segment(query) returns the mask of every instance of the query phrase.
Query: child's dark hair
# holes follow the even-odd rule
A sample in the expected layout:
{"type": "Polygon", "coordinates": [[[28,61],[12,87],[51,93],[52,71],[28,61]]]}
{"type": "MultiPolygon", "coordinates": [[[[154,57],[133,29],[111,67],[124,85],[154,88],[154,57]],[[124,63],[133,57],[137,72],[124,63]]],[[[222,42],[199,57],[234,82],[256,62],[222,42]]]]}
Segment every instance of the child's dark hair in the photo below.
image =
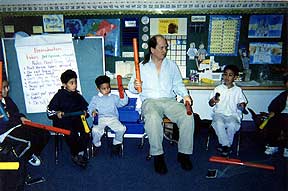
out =
{"type": "Polygon", "coordinates": [[[224,72],[227,70],[229,70],[233,71],[233,72],[235,76],[239,76],[239,70],[237,66],[235,65],[227,65],[226,67],[225,65],[224,72]]]}
{"type": "Polygon", "coordinates": [[[60,78],[62,83],[66,84],[69,80],[73,78],[77,79],[77,75],[76,72],[70,69],[66,70],[66,71],[62,73],[60,78]]]}
{"type": "Polygon", "coordinates": [[[99,88],[100,88],[101,85],[105,83],[111,84],[110,83],[110,78],[108,76],[104,75],[100,76],[99,76],[95,79],[95,83],[98,89],[99,88]]]}

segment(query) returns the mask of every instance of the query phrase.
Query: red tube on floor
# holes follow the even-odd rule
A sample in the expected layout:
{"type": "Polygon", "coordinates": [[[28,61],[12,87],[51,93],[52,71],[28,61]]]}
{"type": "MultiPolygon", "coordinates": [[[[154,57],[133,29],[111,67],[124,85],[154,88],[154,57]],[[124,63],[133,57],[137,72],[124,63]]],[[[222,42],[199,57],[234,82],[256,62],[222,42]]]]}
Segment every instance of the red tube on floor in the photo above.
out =
{"type": "Polygon", "coordinates": [[[270,170],[274,171],[275,169],[275,167],[273,166],[263,164],[248,162],[242,162],[242,161],[238,159],[234,159],[223,157],[215,156],[213,156],[209,158],[210,163],[211,162],[215,162],[227,164],[240,165],[252,167],[266,169],[266,170],[270,170]]]}

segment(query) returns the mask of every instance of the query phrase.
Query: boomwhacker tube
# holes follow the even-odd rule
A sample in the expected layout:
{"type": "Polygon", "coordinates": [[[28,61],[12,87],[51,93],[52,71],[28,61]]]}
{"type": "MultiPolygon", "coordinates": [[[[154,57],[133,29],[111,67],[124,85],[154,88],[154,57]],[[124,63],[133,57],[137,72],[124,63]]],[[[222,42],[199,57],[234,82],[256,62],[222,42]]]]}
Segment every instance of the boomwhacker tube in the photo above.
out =
{"type": "Polygon", "coordinates": [[[275,167],[273,166],[262,164],[255,163],[249,162],[242,162],[242,161],[238,159],[234,159],[223,157],[213,156],[209,158],[210,163],[211,162],[215,162],[227,164],[239,165],[251,167],[260,168],[268,170],[270,170],[274,171],[275,169],[275,167]]]}
{"type": "Polygon", "coordinates": [[[81,120],[84,127],[85,133],[90,133],[90,129],[86,120],[86,119],[85,115],[81,115],[80,118],[81,116],[81,120]]]}
{"type": "MultiPolygon", "coordinates": [[[[136,80],[137,82],[141,82],[140,70],[139,61],[138,48],[137,39],[135,38],[133,38],[133,43],[134,59],[135,68],[136,80]]],[[[140,87],[138,87],[137,90],[138,93],[141,93],[142,92],[142,88],[140,87]]]]}
{"type": "Polygon", "coordinates": [[[121,75],[117,75],[117,80],[119,95],[120,99],[123,99],[124,97],[124,90],[122,82],[122,76],[121,75]]]}
{"type": "Polygon", "coordinates": [[[259,127],[261,129],[265,129],[263,128],[267,125],[268,121],[273,117],[271,116],[270,116],[264,120],[259,127]]]}
{"type": "Polygon", "coordinates": [[[86,113],[83,111],[77,111],[75,112],[71,112],[67,113],[69,112],[65,113],[64,111],[64,115],[61,117],[69,117],[76,116],[80,116],[86,113]]]}
{"type": "Polygon", "coordinates": [[[24,121],[23,124],[29,126],[38,128],[46,130],[51,131],[58,133],[60,133],[66,135],[70,135],[71,133],[71,131],[69,130],[64,129],[55,127],[42,124],[29,121],[24,121]]]}
{"type": "Polygon", "coordinates": [[[187,100],[185,103],[185,104],[187,115],[192,115],[193,111],[192,113],[192,109],[190,104],[187,100]]]}
{"type": "Polygon", "coordinates": [[[19,168],[19,162],[0,162],[0,170],[18,170],[19,168]]]}

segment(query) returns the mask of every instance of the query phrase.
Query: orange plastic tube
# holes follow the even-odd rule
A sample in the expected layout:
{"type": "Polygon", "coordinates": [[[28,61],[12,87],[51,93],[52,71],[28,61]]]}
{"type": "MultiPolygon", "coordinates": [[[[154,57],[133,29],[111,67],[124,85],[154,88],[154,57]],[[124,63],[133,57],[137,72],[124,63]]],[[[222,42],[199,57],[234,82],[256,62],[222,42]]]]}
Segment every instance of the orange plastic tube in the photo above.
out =
{"type": "Polygon", "coordinates": [[[124,97],[124,90],[122,82],[122,76],[121,75],[117,75],[117,80],[119,95],[120,99],[123,99],[124,97]]]}
{"type": "Polygon", "coordinates": [[[38,128],[46,130],[51,131],[58,133],[60,133],[66,135],[70,135],[71,133],[71,131],[69,130],[64,129],[55,127],[42,124],[29,121],[24,121],[23,124],[29,126],[38,128]]]}
{"type": "MultiPolygon", "coordinates": [[[[140,70],[139,61],[138,48],[137,39],[135,38],[133,38],[133,42],[134,58],[135,70],[136,76],[136,80],[137,82],[141,82],[140,70]]],[[[140,87],[137,88],[138,93],[142,92],[142,88],[140,87]]]]}
{"type": "Polygon", "coordinates": [[[237,159],[226,158],[224,157],[213,156],[209,158],[210,163],[211,162],[215,162],[227,164],[241,165],[246,166],[265,169],[267,170],[271,170],[274,171],[275,169],[275,167],[273,166],[262,164],[253,163],[249,162],[242,162],[241,160],[237,159]]]}
{"type": "Polygon", "coordinates": [[[193,112],[192,111],[191,105],[190,105],[188,101],[187,100],[185,104],[187,115],[192,115],[193,112]]]}

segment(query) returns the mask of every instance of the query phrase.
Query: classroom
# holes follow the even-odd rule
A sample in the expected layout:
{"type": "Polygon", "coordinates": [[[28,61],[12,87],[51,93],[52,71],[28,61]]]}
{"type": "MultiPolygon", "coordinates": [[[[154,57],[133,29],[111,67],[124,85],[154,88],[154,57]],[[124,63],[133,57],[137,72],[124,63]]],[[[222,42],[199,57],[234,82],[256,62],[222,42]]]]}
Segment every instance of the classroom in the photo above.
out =
{"type": "MultiPolygon", "coordinates": [[[[283,191],[287,189],[287,159],[279,153],[275,156],[268,158],[264,153],[263,133],[259,131],[254,114],[268,113],[268,107],[272,100],[288,88],[283,85],[283,76],[288,73],[288,2],[284,0],[228,0],[224,1],[212,0],[93,0],[28,0],[21,2],[14,0],[0,0],[0,32],[1,44],[0,48],[1,78],[9,81],[9,94],[23,114],[33,122],[49,126],[53,123],[46,115],[47,105],[61,86],[60,75],[67,69],[75,70],[78,76],[77,88],[89,104],[96,92],[95,81],[97,76],[105,75],[111,78],[111,93],[119,96],[117,76],[121,75],[124,90],[129,98],[128,106],[118,109],[120,120],[126,127],[122,162],[108,156],[109,145],[116,134],[107,130],[106,142],[97,162],[102,168],[92,162],[90,171],[83,172],[66,164],[66,160],[70,162],[63,136],[53,133],[41,157],[44,162],[40,167],[27,167],[28,175],[45,177],[46,181],[24,186],[24,190],[104,190],[209,190],[223,190],[228,181],[236,182],[227,190],[262,190],[266,188],[283,191]],[[144,160],[149,152],[149,144],[141,117],[141,96],[131,93],[128,84],[135,71],[136,62],[141,62],[149,51],[150,38],[158,34],[162,35],[167,41],[166,57],[176,63],[181,75],[183,83],[193,101],[192,109],[199,119],[194,135],[194,150],[191,158],[196,172],[183,174],[169,158],[169,175],[159,177],[153,174],[152,165],[144,160]],[[239,75],[234,82],[241,88],[247,102],[246,108],[253,110],[241,117],[241,130],[245,136],[239,135],[240,154],[231,158],[273,165],[277,168],[274,174],[255,168],[232,166],[209,162],[209,157],[216,155],[217,137],[212,134],[208,151],[213,110],[209,105],[209,97],[214,88],[223,83],[223,69],[228,65],[235,65],[239,70],[239,75]],[[211,179],[205,178],[207,168],[218,169],[218,177],[211,179]],[[64,178],[56,175],[64,175],[63,169],[72,174],[64,178]],[[92,169],[100,171],[104,175],[99,178],[92,169]],[[248,178],[259,173],[263,172],[260,178],[248,178]],[[139,180],[134,175],[138,172],[143,172],[139,180]],[[259,182],[253,186],[252,179],[259,182]],[[255,151],[248,148],[250,143],[255,151]],[[77,181],[77,175],[83,176],[77,181]],[[178,176],[174,181],[168,181],[178,176]],[[201,164],[199,160],[206,160],[201,164]],[[133,172],[126,172],[132,168],[133,172]],[[195,178],[191,184],[191,179],[195,178]],[[238,181],[237,176],[241,177],[238,181]]],[[[169,157],[174,154],[177,147],[164,138],[165,154],[169,157]]],[[[86,121],[91,128],[94,120],[90,116],[86,121]]]]}

